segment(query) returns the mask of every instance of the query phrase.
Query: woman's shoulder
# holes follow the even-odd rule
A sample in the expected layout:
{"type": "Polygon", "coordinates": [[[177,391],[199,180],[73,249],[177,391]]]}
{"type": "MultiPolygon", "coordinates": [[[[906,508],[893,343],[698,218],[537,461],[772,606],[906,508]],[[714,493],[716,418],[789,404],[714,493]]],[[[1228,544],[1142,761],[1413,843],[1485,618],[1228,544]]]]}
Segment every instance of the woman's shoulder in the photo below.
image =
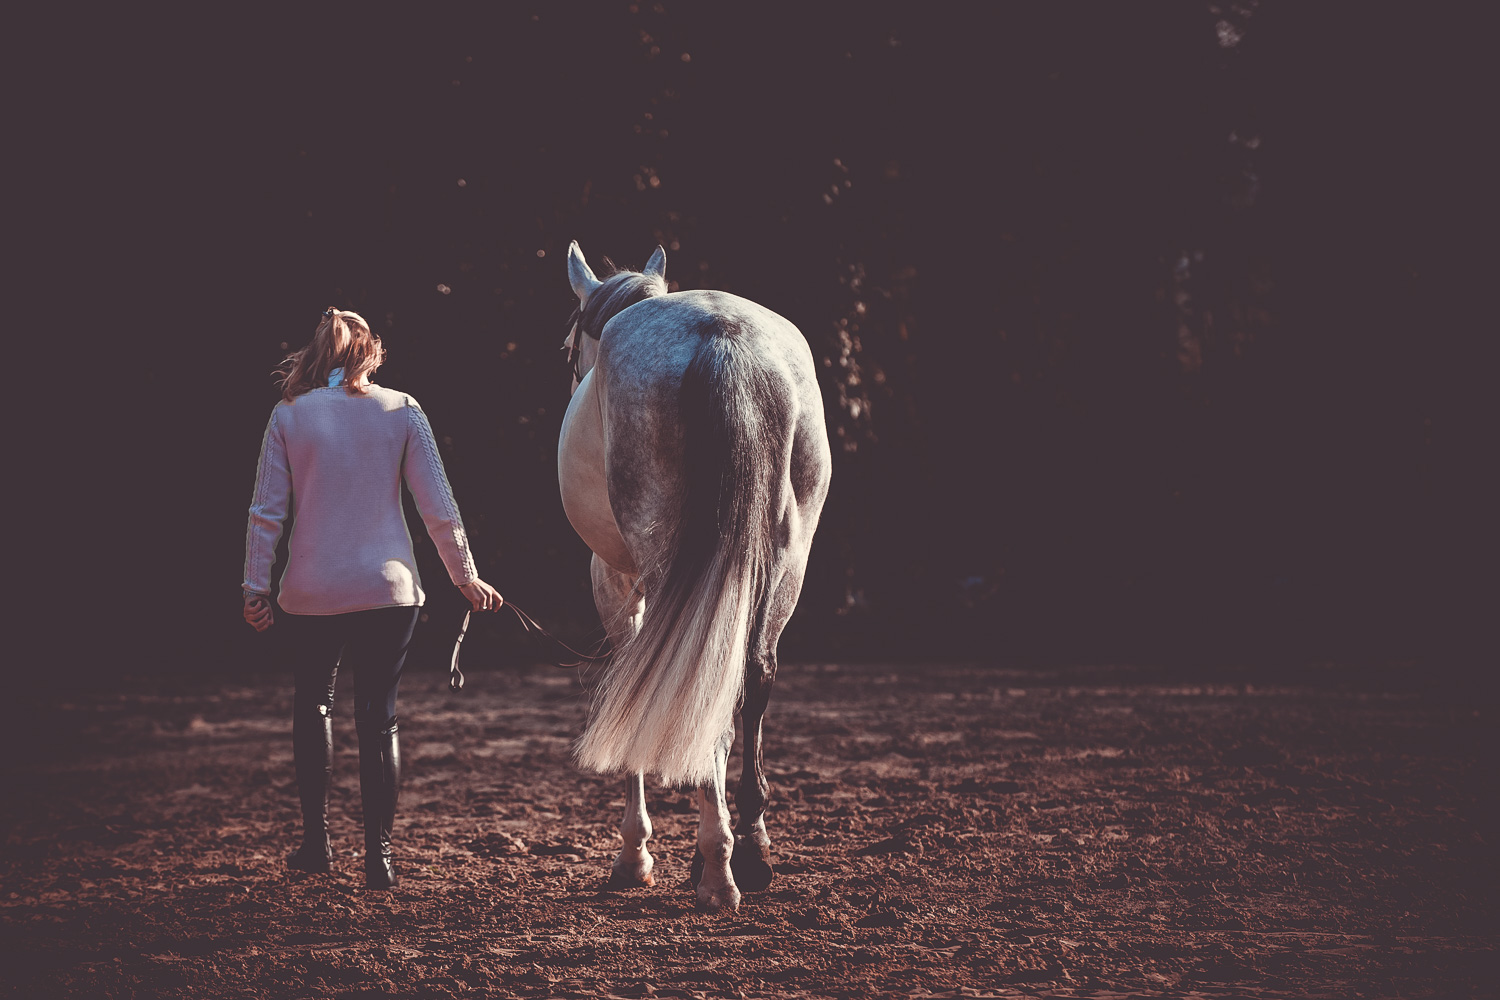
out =
{"type": "Polygon", "coordinates": [[[384,409],[421,408],[415,398],[405,392],[376,384],[369,384],[365,396],[379,401],[384,409]]]}

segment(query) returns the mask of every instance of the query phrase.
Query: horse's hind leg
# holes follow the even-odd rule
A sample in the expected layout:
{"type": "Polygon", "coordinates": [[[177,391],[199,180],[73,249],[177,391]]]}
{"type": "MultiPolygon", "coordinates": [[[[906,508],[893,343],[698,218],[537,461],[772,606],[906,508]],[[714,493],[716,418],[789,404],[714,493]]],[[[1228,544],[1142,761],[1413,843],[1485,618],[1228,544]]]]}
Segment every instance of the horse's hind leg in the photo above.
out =
{"type": "Polygon", "coordinates": [[[735,882],[743,891],[759,891],[768,887],[774,876],[771,860],[770,839],[766,829],[764,815],[768,803],[769,785],[764,772],[762,747],[763,721],[777,671],[777,647],[780,636],[800,593],[806,558],[804,553],[783,575],[757,616],[746,664],[745,690],[741,716],[743,736],[742,777],[736,800],[738,815],[732,865],[735,882]]]}
{"type": "Polygon", "coordinates": [[[620,829],[624,845],[614,864],[609,882],[610,888],[624,888],[654,884],[654,859],[645,846],[654,831],[645,806],[644,775],[637,772],[626,779],[626,806],[620,829]]]}
{"type": "Polygon", "coordinates": [[[743,772],[736,800],[739,821],[736,828],[732,859],[732,868],[736,884],[743,890],[753,892],[769,887],[774,874],[771,864],[770,839],[765,827],[764,814],[768,802],[769,784],[765,776],[762,760],[762,721],[774,680],[776,665],[774,652],[767,662],[749,664],[743,708],[741,714],[743,733],[743,772]]]}
{"type": "Polygon", "coordinates": [[[740,893],[729,865],[734,842],[725,794],[725,780],[729,751],[734,736],[731,728],[716,747],[713,779],[697,789],[700,811],[700,820],[697,839],[697,856],[693,865],[697,888],[697,909],[710,913],[738,910],[740,893]]]}
{"type": "MultiPolygon", "coordinates": [[[[637,773],[626,778],[626,805],[620,828],[624,847],[613,864],[609,884],[612,889],[654,884],[654,861],[646,846],[654,831],[646,809],[643,774],[637,773]]],[[[644,605],[643,599],[635,587],[636,579],[613,569],[595,554],[590,565],[595,603],[615,650],[631,639],[639,631],[644,605]]]]}

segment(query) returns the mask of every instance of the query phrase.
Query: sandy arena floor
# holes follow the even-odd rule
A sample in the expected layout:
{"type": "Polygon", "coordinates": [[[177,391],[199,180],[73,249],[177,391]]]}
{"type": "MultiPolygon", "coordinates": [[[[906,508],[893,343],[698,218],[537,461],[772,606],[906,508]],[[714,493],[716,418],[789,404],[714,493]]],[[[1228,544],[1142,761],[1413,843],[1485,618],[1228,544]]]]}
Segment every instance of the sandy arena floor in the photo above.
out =
{"type": "Polygon", "coordinates": [[[355,743],[347,698],[337,710],[334,818],[336,874],[290,878],[281,863],[297,832],[289,730],[290,685],[270,676],[213,687],[181,680],[122,680],[118,693],[60,699],[32,717],[42,733],[0,775],[0,965],[7,996],[35,997],[828,996],[1478,996],[1497,990],[1492,708],[1416,692],[1415,677],[1394,682],[1329,668],[1275,683],[1188,683],[1140,670],[1004,671],[953,666],[786,665],[766,725],[778,880],[731,916],[698,916],[687,880],[696,815],[683,791],[650,787],[658,884],[646,890],[601,891],[618,839],[621,785],[573,769],[567,751],[585,710],[575,675],[552,667],[470,672],[467,690],[452,695],[438,673],[409,675],[401,699],[406,778],[396,836],[402,886],[386,894],[362,890],[355,743]]]}

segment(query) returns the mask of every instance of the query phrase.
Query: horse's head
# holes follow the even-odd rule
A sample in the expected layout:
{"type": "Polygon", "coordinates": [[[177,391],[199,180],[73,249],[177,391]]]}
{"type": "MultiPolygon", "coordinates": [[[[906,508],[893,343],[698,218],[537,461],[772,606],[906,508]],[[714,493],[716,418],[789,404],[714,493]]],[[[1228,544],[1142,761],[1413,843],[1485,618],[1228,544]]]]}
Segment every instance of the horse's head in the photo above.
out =
{"type": "Polygon", "coordinates": [[[586,261],[577,243],[573,240],[568,251],[568,273],[571,286],[580,303],[569,320],[568,334],[564,344],[574,373],[574,391],[597,360],[602,332],[609,320],[629,306],[650,297],[666,294],[665,267],[665,252],[659,245],[648,261],[643,272],[615,268],[606,257],[607,273],[603,280],[598,279],[586,261]]]}

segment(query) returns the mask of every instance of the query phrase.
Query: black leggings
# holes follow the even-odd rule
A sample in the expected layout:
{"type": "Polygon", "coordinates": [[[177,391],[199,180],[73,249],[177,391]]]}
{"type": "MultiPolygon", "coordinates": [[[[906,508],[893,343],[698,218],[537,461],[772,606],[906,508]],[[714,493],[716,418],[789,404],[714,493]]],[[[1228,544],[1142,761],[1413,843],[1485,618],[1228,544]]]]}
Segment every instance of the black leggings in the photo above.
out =
{"type": "Polygon", "coordinates": [[[341,666],[353,671],[355,692],[355,716],[357,725],[385,728],[395,721],[397,690],[420,607],[396,606],[335,615],[284,615],[287,648],[295,676],[294,710],[299,717],[309,712],[331,713],[337,672],[341,666]]]}

